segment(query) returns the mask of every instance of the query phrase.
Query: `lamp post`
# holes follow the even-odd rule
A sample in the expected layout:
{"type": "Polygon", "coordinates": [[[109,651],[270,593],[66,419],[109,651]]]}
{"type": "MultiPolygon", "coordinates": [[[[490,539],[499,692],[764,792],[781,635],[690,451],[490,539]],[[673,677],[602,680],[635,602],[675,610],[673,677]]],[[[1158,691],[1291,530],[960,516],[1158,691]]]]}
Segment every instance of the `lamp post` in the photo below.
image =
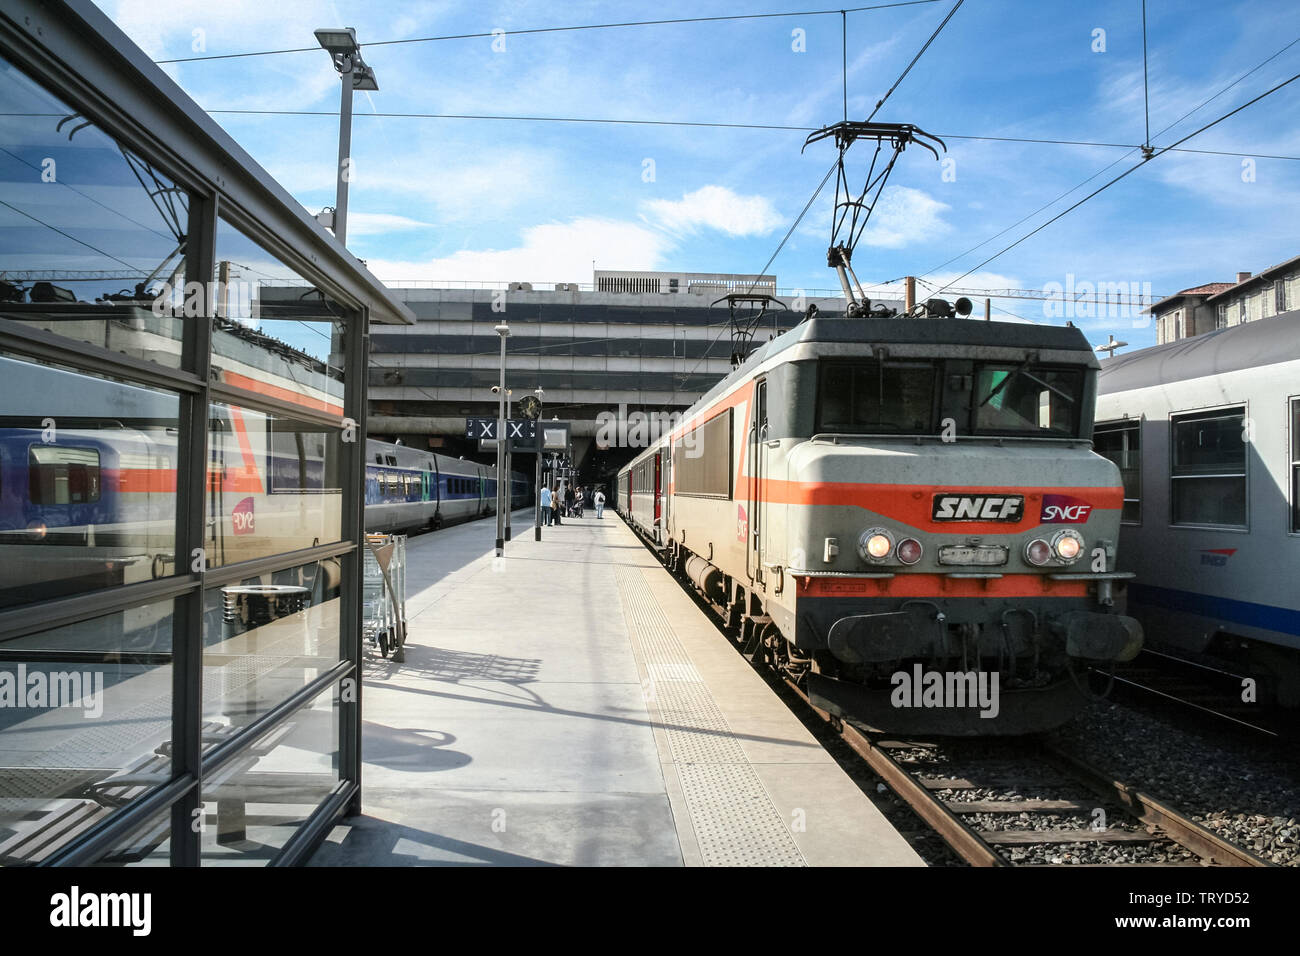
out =
{"type": "Polygon", "coordinates": [[[497,435],[497,515],[496,557],[504,557],[504,535],[505,517],[502,506],[502,494],[504,482],[504,455],[506,427],[505,403],[506,399],[505,379],[506,359],[506,341],[510,334],[509,326],[504,321],[493,329],[500,335],[500,373],[499,398],[499,413],[497,435]]]}
{"type": "Polygon", "coordinates": [[[363,62],[354,27],[342,29],[317,29],[314,33],[321,47],[330,53],[336,70],[341,74],[341,98],[338,166],[336,170],[336,204],[333,216],[333,230],[340,244],[346,246],[346,225],[348,205],[348,185],[352,174],[350,152],[353,90],[378,91],[377,81],[373,70],[363,62]]]}

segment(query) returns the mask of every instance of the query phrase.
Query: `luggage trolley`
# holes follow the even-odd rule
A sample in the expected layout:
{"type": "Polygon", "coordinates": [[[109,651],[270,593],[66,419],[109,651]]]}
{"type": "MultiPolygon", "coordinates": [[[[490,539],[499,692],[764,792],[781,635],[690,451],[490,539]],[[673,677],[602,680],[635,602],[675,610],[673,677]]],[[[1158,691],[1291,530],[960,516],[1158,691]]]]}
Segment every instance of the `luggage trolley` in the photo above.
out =
{"type": "Polygon", "coordinates": [[[394,662],[404,662],[405,623],[406,535],[365,534],[366,546],[364,553],[363,615],[363,637],[377,647],[384,658],[388,658],[391,651],[394,662]]]}

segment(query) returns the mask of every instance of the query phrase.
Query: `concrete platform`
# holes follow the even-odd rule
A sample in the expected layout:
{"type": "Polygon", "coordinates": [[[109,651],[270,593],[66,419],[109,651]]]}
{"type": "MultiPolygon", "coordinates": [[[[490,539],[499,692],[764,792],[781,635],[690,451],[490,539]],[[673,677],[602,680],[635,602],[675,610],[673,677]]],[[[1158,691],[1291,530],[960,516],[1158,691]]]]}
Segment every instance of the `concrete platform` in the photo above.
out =
{"type": "Polygon", "coordinates": [[[519,513],[505,559],[493,558],[494,522],[481,521],[409,539],[408,547],[407,661],[399,666],[374,655],[364,668],[363,814],[336,828],[311,865],[921,865],[919,858],[618,518],[608,510],[604,518],[567,519],[534,543],[529,514],[519,513]]]}

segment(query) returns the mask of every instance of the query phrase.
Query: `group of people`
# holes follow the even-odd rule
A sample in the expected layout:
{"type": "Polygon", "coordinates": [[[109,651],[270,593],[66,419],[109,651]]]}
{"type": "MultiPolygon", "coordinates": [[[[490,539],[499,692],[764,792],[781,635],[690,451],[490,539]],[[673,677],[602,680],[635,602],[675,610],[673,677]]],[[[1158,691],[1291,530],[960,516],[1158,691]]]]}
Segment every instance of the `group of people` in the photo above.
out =
{"type": "Polygon", "coordinates": [[[605,497],[602,491],[598,489],[593,492],[588,486],[573,487],[570,483],[562,492],[545,484],[541,490],[541,507],[543,523],[548,526],[562,524],[562,517],[583,517],[585,505],[589,502],[595,507],[597,519],[602,519],[605,497]]]}

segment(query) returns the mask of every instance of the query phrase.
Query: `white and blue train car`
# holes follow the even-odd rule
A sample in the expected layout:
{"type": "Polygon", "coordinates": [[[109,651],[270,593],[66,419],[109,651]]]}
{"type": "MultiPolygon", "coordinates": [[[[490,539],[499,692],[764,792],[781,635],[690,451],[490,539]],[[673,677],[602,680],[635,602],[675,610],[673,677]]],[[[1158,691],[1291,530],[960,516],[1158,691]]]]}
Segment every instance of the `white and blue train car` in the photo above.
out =
{"type": "MultiPolygon", "coordinates": [[[[497,485],[494,467],[403,446],[368,439],[365,490],[365,530],[369,532],[399,532],[441,527],[495,513],[497,485]]],[[[525,475],[512,471],[510,493],[512,510],[526,505],[531,499],[531,484],[525,475]]]]}
{"type": "Polygon", "coordinates": [[[1148,640],[1185,657],[1230,662],[1236,671],[1257,676],[1272,702],[1300,707],[1300,465],[1300,312],[1291,312],[1111,358],[1102,364],[1094,439],[1095,450],[1120,466],[1125,488],[1119,551],[1121,567],[1138,575],[1129,587],[1128,612],[1141,621],[1148,640]]]}

